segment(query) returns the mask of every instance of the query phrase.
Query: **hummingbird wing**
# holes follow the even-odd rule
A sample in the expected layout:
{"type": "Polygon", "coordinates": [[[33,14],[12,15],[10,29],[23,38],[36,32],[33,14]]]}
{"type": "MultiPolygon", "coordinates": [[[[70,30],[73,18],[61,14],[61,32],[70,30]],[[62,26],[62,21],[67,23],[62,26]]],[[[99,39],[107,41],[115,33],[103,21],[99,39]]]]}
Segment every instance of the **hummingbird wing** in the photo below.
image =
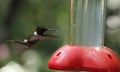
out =
{"type": "Polygon", "coordinates": [[[7,40],[7,42],[13,43],[17,43],[22,45],[27,48],[29,48],[38,42],[38,40],[32,41],[28,41],[24,42],[26,41],[14,40],[7,40]]]}
{"type": "Polygon", "coordinates": [[[7,42],[14,43],[26,44],[22,41],[18,40],[17,40],[7,40],[7,42]]]}
{"type": "Polygon", "coordinates": [[[28,44],[24,42],[19,40],[7,40],[7,42],[13,43],[17,43],[23,45],[25,47],[29,47],[26,45],[28,44]]]}
{"type": "Polygon", "coordinates": [[[48,39],[57,38],[59,36],[51,35],[44,35],[46,34],[42,35],[39,36],[39,40],[47,40],[48,39]]]}
{"type": "Polygon", "coordinates": [[[30,36],[26,39],[23,40],[25,41],[15,40],[7,40],[7,42],[13,43],[17,43],[22,45],[26,48],[29,48],[36,44],[39,40],[45,40],[55,38],[59,36],[49,35],[43,35],[35,36],[37,35],[32,35],[30,36]]]}

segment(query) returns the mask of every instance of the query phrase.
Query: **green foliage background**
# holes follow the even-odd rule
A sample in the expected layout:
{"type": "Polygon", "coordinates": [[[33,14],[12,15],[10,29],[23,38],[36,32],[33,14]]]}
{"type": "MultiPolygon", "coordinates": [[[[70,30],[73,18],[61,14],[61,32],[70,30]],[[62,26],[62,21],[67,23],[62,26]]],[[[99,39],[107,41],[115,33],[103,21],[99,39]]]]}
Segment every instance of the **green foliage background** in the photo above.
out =
{"type": "MultiPolygon", "coordinates": [[[[55,72],[47,68],[47,63],[48,59],[56,49],[57,49],[64,44],[66,44],[68,41],[68,34],[69,14],[69,8],[70,0],[0,0],[0,42],[3,43],[7,43],[4,41],[8,40],[15,39],[19,40],[18,39],[22,40],[34,32],[35,28],[38,26],[43,26],[47,28],[57,29],[57,32],[48,32],[47,34],[57,35],[61,37],[57,38],[56,38],[49,40],[40,41],[38,44],[31,48],[37,51],[39,51],[39,53],[42,57],[42,65],[40,69],[40,72],[55,72]]],[[[15,55],[15,57],[13,57],[13,59],[19,56],[20,55],[15,55]]],[[[109,43],[105,45],[107,45],[109,46],[109,43]]],[[[12,47],[9,44],[8,44],[10,47],[12,47]]],[[[115,46],[111,46],[109,47],[114,47],[115,46]]],[[[11,48],[9,49],[13,50],[11,48]]],[[[17,61],[19,61],[18,58],[17,61]]]]}
{"type": "MultiPolygon", "coordinates": [[[[52,54],[55,50],[64,44],[67,43],[68,30],[67,26],[69,21],[69,0],[0,0],[0,40],[1,44],[6,42],[4,41],[13,39],[18,40],[22,40],[34,32],[36,27],[38,26],[42,26],[48,28],[55,29],[58,31],[56,32],[48,32],[47,34],[55,35],[60,36],[60,38],[56,38],[48,40],[41,41],[36,45],[31,48],[32,49],[38,51],[41,56],[42,60],[42,65],[40,69],[40,72],[54,72],[47,68],[47,63],[48,59],[52,54]]],[[[19,63],[19,55],[12,53],[12,60],[17,60],[19,63]]],[[[14,51],[9,43],[7,43],[13,53],[13,51],[14,51]]],[[[2,64],[1,66],[7,63],[6,61],[4,64],[2,60],[0,63],[2,64]]],[[[7,61],[9,61],[8,59],[7,61]]]]}

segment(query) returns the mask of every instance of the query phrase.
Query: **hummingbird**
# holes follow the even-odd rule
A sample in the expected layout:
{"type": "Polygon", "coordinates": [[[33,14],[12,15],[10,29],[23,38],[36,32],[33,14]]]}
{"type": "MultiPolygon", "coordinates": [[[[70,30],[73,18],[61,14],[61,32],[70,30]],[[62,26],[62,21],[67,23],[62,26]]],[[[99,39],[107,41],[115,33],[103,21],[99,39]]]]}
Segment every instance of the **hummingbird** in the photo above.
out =
{"type": "Polygon", "coordinates": [[[39,40],[44,40],[54,38],[59,36],[49,35],[43,34],[47,31],[53,31],[55,29],[49,29],[42,27],[37,27],[36,29],[32,34],[22,41],[18,40],[7,40],[8,42],[21,44],[25,46],[27,48],[29,48],[36,44],[39,40]]]}

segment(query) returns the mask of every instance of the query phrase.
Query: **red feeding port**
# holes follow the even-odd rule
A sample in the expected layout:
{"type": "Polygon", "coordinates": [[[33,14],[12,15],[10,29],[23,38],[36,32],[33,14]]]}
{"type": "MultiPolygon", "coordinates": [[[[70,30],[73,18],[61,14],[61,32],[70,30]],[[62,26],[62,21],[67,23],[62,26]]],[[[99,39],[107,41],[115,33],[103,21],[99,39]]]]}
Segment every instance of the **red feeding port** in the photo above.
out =
{"type": "Polygon", "coordinates": [[[118,57],[113,51],[106,47],[98,48],[100,47],[94,47],[92,48],[83,46],[69,45],[65,45],[63,46],[54,53],[48,62],[48,67],[51,69],[60,70],[81,71],[86,71],[97,72],[95,71],[100,72],[119,72],[119,59],[118,57]]]}
{"type": "Polygon", "coordinates": [[[48,63],[48,65],[50,69],[65,70],[78,70],[82,68],[82,62],[83,64],[82,59],[82,55],[84,51],[83,52],[83,48],[79,48],[79,46],[71,45],[65,45],[63,46],[54,53],[50,59],[48,63]]]}

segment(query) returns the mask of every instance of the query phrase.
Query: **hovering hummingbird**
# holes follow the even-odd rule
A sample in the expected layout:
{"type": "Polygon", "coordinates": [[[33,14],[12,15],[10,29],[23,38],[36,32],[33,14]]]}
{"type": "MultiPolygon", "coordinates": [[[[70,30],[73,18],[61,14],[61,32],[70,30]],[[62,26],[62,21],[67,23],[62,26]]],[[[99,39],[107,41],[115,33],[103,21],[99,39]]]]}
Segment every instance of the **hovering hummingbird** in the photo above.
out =
{"type": "Polygon", "coordinates": [[[18,40],[7,40],[8,42],[21,44],[25,46],[27,48],[29,48],[36,44],[39,40],[44,40],[54,38],[59,36],[49,35],[44,34],[44,32],[49,31],[55,30],[53,29],[49,29],[42,27],[37,27],[35,32],[32,33],[34,34],[32,34],[28,37],[22,41],[18,40]]]}

